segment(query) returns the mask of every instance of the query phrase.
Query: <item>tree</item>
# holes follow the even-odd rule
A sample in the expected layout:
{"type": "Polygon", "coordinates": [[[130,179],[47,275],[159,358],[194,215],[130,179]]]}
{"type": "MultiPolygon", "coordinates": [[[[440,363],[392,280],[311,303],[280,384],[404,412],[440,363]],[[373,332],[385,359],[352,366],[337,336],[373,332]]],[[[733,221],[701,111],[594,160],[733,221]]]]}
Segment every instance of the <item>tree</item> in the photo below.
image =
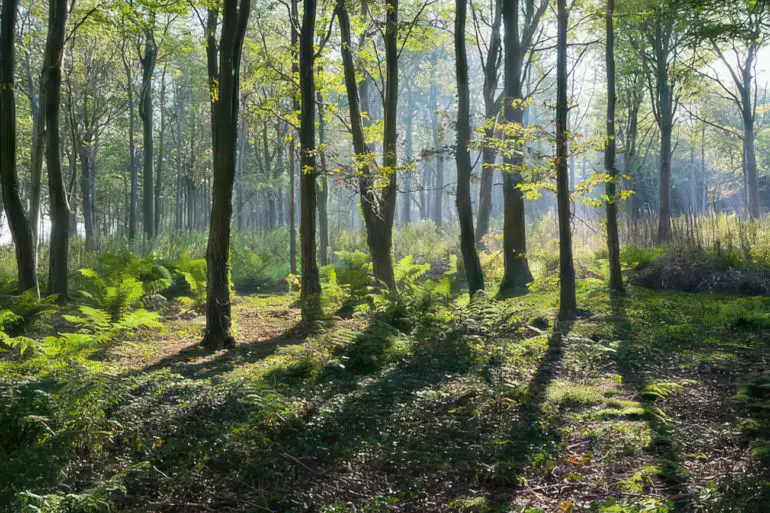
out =
{"type": "Polygon", "coordinates": [[[661,244],[669,241],[671,233],[671,185],[672,135],[679,103],[678,99],[683,83],[681,62],[685,52],[684,44],[686,32],[686,23],[678,8],[677,0],[656,1],[646,0],[640,4],[635,4],[627,8],[623,18],[631,21],[623,30],[636,34],[629,38],[643,64],[654,115],[660,133],[659,166],[659,187],[658,240],[661,244]]]}
{"type": "Polygon", "coordinates": [[[557,92],[556,115],[556,161],[557,183],[557,197],[559,236],[560,270],[560,296],[559,319],[573,319],[577,312],[575,289],[575,274],[572,251],[571,216],[568,163],[569,153],[569,133],[567,116],[569,108],[568,101],[567,38],[569,14],[566,5],[566,0],[557,0],[557,92]]]}
{"type": "MultiPolygon", "coordinates": [[[[329,238],[328,227],[328,210],[329,186],[326,174],[327,173],[326,152],[320,150],[319,155],[321,167],[320,175],[320,179],[317,185],[316,190],[318,209],[319,235],[319,257],[320,265],[327,265],[328,261],[328,242],[329,238]]],[[[318,125],[319,144],[323,146],[326,140],[325,133],[324,103],[322,93],[318,90],[317,95],[319,126],[318,125]]]]}
{"type": "MultiPolygon", "coordinates": [[[[491,33],[486,58],[480,53],[484,75],[483,92],[485,111],[485,137],[490,138],[494,136],[496,121],[500,111],[500,95],[497,90],[499,81],[499,70],[502,59],[502,39],[500,33],[502,18],[502,10],[503,0],[494,0],[491,27],[491,33]]],[[[489,230],[489,224],[492,208],[492,191],[495,171],[494,164],[498,153],[492,145],[485,145],[482,151],[482,165],[477,218],[476,238],[479,242],[489,230]]],[[[481,41],[480,33],[476,14],[474,9],[474,23],[477,41],[481,41]]]]}
{"type": "Polygon", "coordinates": [[[617,196],[616,187],[617,174],[616,163],[616,135],[615,124],[617,99],[616,94],[616,89],[614,17],[614,8],[615,0],[606,0],[605,18],[606,24],[606,51],[607,95],[607,114],[606,125],[607,145],[605,149],[605,169],[608,175],[606,184],[607,238],[610,273],[610,290],[615,293],[623,293],[623,283],[620,262],[620,246],[618,230],[617,196]]]}
{"type": "Polygon", "coordinates": [[[470,99],[467,58],[465,44],[465,32],[467,5],[466,0],[456,0],[455,21],[455,36],[456,76],[458,96],[457,131],[457,147],[456,151],[457,181],[456,204],[461,231],[460,242],[470,295],[484,289],[484,282],[481,267],[475,245],[476,239],[474,234],[473,217],[471,198],[470,182],[472,167],[469,148],[471,132],[470,123],[470,99]]]}
{"type": "MultiPolygon", "coordinates": [[[[506,123],[523,126],[524,102],[523,85],[527,69],[531,64],[532,52],[540,21],[548,5],[548,0],[523,0],[523,19],[519,0],[503,0],[504,48],[504,66],[505,78],[503,108],[506,123]]],[[[527,262],[525,216],[523,191],[518,187],[522,182],[521,170],[524,158],[520,152],[508,152],[505,157],[504,188],[504,239],[503,243],[504,263],[504,274],[501,286],[501,291],[523,287],[533,279],[527,262]]]]}
{"type": "Polygon", "coordinates": [[[26,216],[20,197],[16,166],[16,118],[14,69],[15,65],[15,43],[18,0],[4,0],[2,6],[0,32],[0,182],[4,209],[9,223],[15,248],[19,287],[22,291],[31,289],[37,297],[39,293],[36,271],[35,246],[32,230],[26,216]]]}
{"type": "Polygon", "coordinates": [[[748,214],[756,219],[760,212],[757,162],[755,146],[756,142],[757,94],[759,88],[757,82],[757,64],[759,51],[770,38],[765,28],[770,22],[770,13],[765,2],[758,0],[742,0],[726,9],[724,5],[718,4],[715,13],[719,17],[717,22],[707,23],[706,32],[710,34],[709,42],[715,55],[729,73],[734,87],[729,86],[711,66],[712,73],[700,73],[713,81],[736,107],[741,116],[743,152],[744,156],[743,163],[748,204],[748,214]],[[724,36],[729,38],[731,50],[722,50],[724,36]]]}
{"type": "Polygon", "coordinates": [[[49,0],[49,9],[48,32],[44,54],[43,80],[45,85],[46,162],[48,175],[51,227],[48,286],[48,294],[58,294],[60,301],[68,297],[68,258],[70,210],[62,170],[60,154],[60,136],[59,115],[62,77],[62,62],[67,14],[67,2],[63,0],[49,0]]]}
{"type": "MultiPolygon", "coordinates": [[[[299,69],[301,104],[300,123],[301,166],[300,181],[300,234],[302,271],[301,300],[305,303],[317,298],[321,291],[319,274],[316,257],[316,199],[315,124],[316,97],[314,76],[315,66],[314,34],[316,14],[316,0],[303,0],[303,16],[300,36],[299,69]]],[[[303,315],[308,315],[313,309],[306,304],[303,310],[303,315]]]]}
{"type": "Polygon", "coordinates": [[[396,118],[398,83],[398,55],[397,44],[398,4],[390,2],[388,8],[385,34],[386,46],[386,68],[385,121],[383,143],[383,157],[384,177],[373,174],[370,165],[371,156],[366,145],[359,92],[352,52],[349,15],[343,0],[338,0],[338,14],[345,85],[348,100],[350,123],[354,149],[354,163],[359,176],[359,191],[361,198],[361,206],[367,233],[367,242],[372,260],[374,277],[393,291],[396,287],[392,259],[392,229],[395,210],[395,202],[397,193],[395,175],[397,161],[396,148],[396,118]],[[378,179],[384,184],[378,185],[378,179]]]}
{"type": "Polygon", "coordinates": [[[139,113],[142,120],[143,148],[143,222],[145,238],[149,241],[155,237],[155,204],[154,181],[154,150],[153,131],[154,120],[153,97],[153,77],[157,56],[157,44],[155,40],[154,21],[155,15],[153,11],[151,23],[144,29],[144,50],[140,60],[142,68],[142,80],[140,92],[139,113]]]}
{"type": "Polygon", "coordinates": [[[229,275],[230,227],[232,215],[232,195],[236,163],[237,131],[238,122],[240,66],[243,45],[250,9],[250,0],[228,0],[222,0],[222,25],[218,59],[217,96],[212,99],[212,126],[214,130],[214,175],[211,213],[206,257],[207,265],[206,329],[203,341],[204,347],[210,351],[233,346],[235,342],[230,330],[231,326],[230,282],[229,275]]]}

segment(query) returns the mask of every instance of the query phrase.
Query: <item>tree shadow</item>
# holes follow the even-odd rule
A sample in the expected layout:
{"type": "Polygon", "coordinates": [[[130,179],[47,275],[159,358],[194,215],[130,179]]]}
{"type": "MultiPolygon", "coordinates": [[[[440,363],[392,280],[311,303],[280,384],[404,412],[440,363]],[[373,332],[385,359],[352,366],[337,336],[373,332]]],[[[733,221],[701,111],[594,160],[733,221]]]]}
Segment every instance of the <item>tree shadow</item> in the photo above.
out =
{"type": "Polygon", "coordinates": [[[173,354],[165,357],[157,362],[139,369],[133,370],[123,375],[128,376],[149,373],[164,369],[171,369],[175,372],[185,377],[207,378],[227,373],[234,370],[240,366],[250,364],[266,358],[274,354],[282,347],[302,344],[311,332],[306,325],[300,322],[274,337],[263,341],[255,341],[238,344],[233,348],[212,353],[198,343],[188,346],[173,354]]]}
{"type": "Polygon", "coordinates": [[[643,370],[642,363],[646,361],[641,345],[635,340],[633,324],[626,314],[626,304],[633,299],[627,295],[610,295],[611,323],[620,344],[614,356],[616,366],[625,388],[635,393],[645,412],[644,418],[652,434],[649,450],[655,458],[657,465],[661,470],[659,477],[670,487],[668,494],[677,511],[694,511],[692,496],[688,491],[681,468],[681,460],[678,447],[673,437],[672,429],[664,414],[654,403],[655,401],[640,396],[639,392],[652,381],[651,376],[643,370]]]}
{"type": "Polygon", "coordinates": [[[544,450],[548,444],[557,441],[557,434],[544,423],[544,408],[549,385],[554,381],[564,356],[564,341],[574,326],[574,320],[557,320],[548,339],[548,345],[538,367],[529,383],[525,394],[521,401],[521,406],[518,419],[510,429],[509,434],[511,441],[506,452],[508,459],[508,464],[503,466],[502,470],[510,474],[500,478],[513,484],[518,484],[518,477],[523,473],[530,462],[531,457],[538,451],[544,450]]]}

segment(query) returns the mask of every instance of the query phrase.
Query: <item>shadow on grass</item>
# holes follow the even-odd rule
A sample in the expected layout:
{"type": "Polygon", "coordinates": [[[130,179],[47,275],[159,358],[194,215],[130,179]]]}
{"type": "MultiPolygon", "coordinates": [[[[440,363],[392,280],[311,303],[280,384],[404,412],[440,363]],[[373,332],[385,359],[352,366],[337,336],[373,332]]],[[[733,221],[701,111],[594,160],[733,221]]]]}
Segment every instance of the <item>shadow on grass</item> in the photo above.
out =
{"type": "Polygon", "coordinates": [[[518,418],[509,431],[511,441],[505,454],[505,460],[497,473],[503,472],[507,475],[498,475],[498,479],[507,484],[519,485],[519,478],[530,464],[532,456],[540,452],[548,453],[555,445],[558,436],[553,426],[548,426],[544,409],[548,388],[555,378],[564,356],[564,341],[572,328],[575,321],[557,321],[549,337],[546,351],[527,388],[526,394],[522,399],[518,418]]]}
{"type": "MultiPolygon", "coordinates": [[[[637,396],[646,411],[645,417],[646,423],[652,434],[652,438],[649,450],[653,454],[660,469],[659,477],[669,486],[666,495],[674,504],[676,511],[688,512],[694,510],[692,496],[688,491],[682,470],[678,447],[673,437],[672,428],[665,418],[665,414],[655,405],[655,401],[637,396]]],[[[633,300],[628,296],[610,296],[612,317],[611,321],[620,345],[615,355],[615,361],[625,387],[638,394],[645,386],[654,381],[642,368],[642,364],[646,361],[644,347],[634,339],[634,327],[626,313],[627,302],[633,300]]]]}
{"type": "Polygon", "coordinates": [[[240,366],[263,360],[277,352],[280,347],[302,344],[309,333],[307,326],[299,323],[280,334],[268,340],[237,344],[234,348],[212,353],[199,344],[189,346],[172,355],[168,356],[153,364],[130,372],[126,376],[148,373],[169,368],[183,376],[201,378],[212,377],[229,372],[240,366]]]}

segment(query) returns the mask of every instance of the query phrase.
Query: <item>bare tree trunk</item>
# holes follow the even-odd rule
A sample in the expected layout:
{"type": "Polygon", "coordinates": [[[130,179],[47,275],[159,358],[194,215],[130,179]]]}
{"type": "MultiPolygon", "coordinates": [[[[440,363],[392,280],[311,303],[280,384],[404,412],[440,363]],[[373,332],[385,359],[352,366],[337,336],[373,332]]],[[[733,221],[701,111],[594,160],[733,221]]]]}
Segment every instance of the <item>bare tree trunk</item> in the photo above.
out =
{"type": "MultiPolygon", "coordinates": [[[[490,138],[494,136],[495,124],[490,122],[499,115],[500,104],[497,91],[499,71],[499,63],[502,51],[502,41],[500,35],[502,16],[502,0],[495,0],[489,45],[484,70],[484,84],[483,89],[485,105],[485,116],[486,122],[491,124],[485,128],[485,137],[490,138]]],[[[492,207],[492,191],[495,172],[494,168],[497,152],[493,147],[486,144],[482,150],[482,162],[481,179],[479,191],[479,205],[477,219],[476,240],[480,241],[488,233],[492,207]]]]}
{"type": "Polygon", "coordinates": [[[130,187],[128,224],[128,237],[129,241],[134,241],[136,235],[137,215],[138,193],[138,170],[136,162],[135,124],[133,75],[126,51],[125,47],[127,43],[125,34],[123,34],[122,51],[121,55],[126,76],[127,82],[128,111],[129,117],[129,159],[130,187]]]}
{"type": "MultiPolygon", "coordinates": [[[[502,291],[524,287],[533,280],[528,264],[526,250],[526,235],[524,201],[523,193],[517,186],[522,180],[517,169],[521,167],[522,157],[517,155],[505,158],[506,169],[503,186],[504,196],[504,239],[503,243],[504,261],[504,276],[500,287],[502,291]]],[[[519,34],[519,0],[503,0],[503,21],[505,28],[504,40],[505,56],[504,62],[505,70],[505,89],[504,112],[506,122],[523,126],[523,105],[513,105],[522,98],[522,81],[523,51],[519,34]]]]}
{"type": "MultiPolygon", "coordinates": [[[[296,242],[296,188],[295,141],[293,132],[289,148],[289,214],[290,236],[290,266],[291,274],[297,275],[296,253],[297,255],[296,242]]],[[[299,74],[298,56],[296,54],[296,50],[298,43],[299,35],[296,27],[299,23],[298,8],[298,0],[291,0],[290,13],[291,31],[292,75],[299,74]]],[[[296,99],[296,93],[293,96],[294,111],[299,110],[296,99]]]]}
{"type": "Polygon", "coordinates": [[[20,291],[32,290],[35,296],[39,296],[35,262],[35,246],[32,230],[25,214],[19,193],[16,165],[16,123],[14,74],[16,25],[18,0],[4,0],[2,7],[2,16],[0,28],[0,182],[4,209],[8,220],[15,248],[19,286],[20,291]]]}
{"type": "MultiPolygon", "coordinates": [[[[375,278],[393,291],[396,287],[392,259],[392,231],[395,208],[396,183],[392,173],[386,186],[379,191],[374,188],[373,179],[365,157],[368,153],[365,141],[361,108],[350,42],[350,22],[343,0],[338,5],[338,17],[342,42],[341,49],[355,155],[359,158],[359,188],[363,215],[367,233],[367,242],[372,260],[375,278]]],[[[397,58],[397,18],[398,6],[397,2],[391,2],[387,15],[386,38],[386,67],[385,126],[383,144],[383,166],[395,170],[397,161],[396,154],[396,116],[398,81],[397,58]]]]}
{"type": "Polygon", "coordinates": [[[160,113],[161,117],[160,121],[159,148],[156,169],[154,203],[154,210],[155,224],[154,231],[156,235],[160,232],[162,217],[162,188],[164,176],[165,142],[165,137],[166,121],[165,117],[166,91],[166,66],[164,66],[161,79],[160,102],[160,113]]]}
{"type": "Polygon", "coordinates": [[[300,188],[300,229],[302,260],[302,273],[301,296],[303,303],[303,318],[317,313],[312,304],[317,304],[321,290],[316,254],[316,176],[317,172],[315,157],[316,148],[315,141],[315,114],[314,47],[314,34],[316,10],[316,0],[303,0],[303,8],[302,29],[300,37],[299,73],[301,100],[300,129],[301,159],[300,188]]]}
{"type": "Polygon", "coordinates": [[[145,47],[144,54],[141,60],[143,74],[140,101],[140,114],[143,124],[143,220],[145,237],[149,241],[155,238],[155,213],[154,174],[153,170],[154,158],[153,128],[154,118],[154,113],[152,100],[153,92],[152,82],[156,59],[157,50],[155,46],[153,29],[146,29],[145,34],[145,47]]]}
{"type": "MultiPolygon", "coordinates": [[[[432,127],[433,141],[435,153],[435,178],[433,186],[434,190],[433,193],[434,197],[432,218],[437,228],[440,228],[442,224],[444,173],[443,142],[443,135],[440,116],[438,112],[438,89],[437,82],[438,78],[434,72],[434,77],[431,83],[430,92],[431,123],[432,127]]],[[[437,54],[434,50],[432,61],[435,69],[437,59],[437,54]]]]}
{"type": "MultiPolygon", "coordinates": [[[[402,172],[402,182],[404,191],[401,197],[402,201],[401,212],[401,220],[402,226],[408,225],[411,221],[412,183],[412,170],[405,168],[402,172]]],[[[413,126],[414,110],[413,106],[414,100],[414,96],[409,88],[407,95],[407,114],[405,118],[405,131],[406,129],[404,148],[405,158],[406,162],[411,163],[413,150],[413,126]]]]}
{"type": "Polygon", "coordinates": [[[295,143],[292,138],[288,148],[289,154],[289,167],[287,171],[289,175],[289,190],[288,194],[289,200],[289,218],[290,252],[290,272],[295,275],[297,274],[296,225],[296,176],[295,153],[295,143]]]}
{"type": "Polygon", "coordinates": [[[606,31],[607,113],[607,146],[605,150],[605,167],[610,179],[606,182],[607,205],[607,238],[610,275],[610,290],[615,293],[623,293],[624,288],[620,263],[620,245],[618,231],[618,222],[616,181],[617,177],[616,160],[616,134],[615,125],[617,97],[616,92],[615,58],[614,47],[615,43],[614,28],[614,10],[615,0],[607,0],[605,13],[606,31]]]}
{"type": "MultiPolygon", "coordinates": [[[[320,175],[320,179],[317,186],[317,195],[319,230],[319,261],[322,266],[327,265],[328,261],[328,201],[329,193],[328,188],[326,156],[325,150],[319,153],[321,166],[320,175]]],[[[323,98],[319,90],[317,94],[319,115],[319,144],[325,145],[325,122],[323,112],[323,98]]]]}
{"type": "Polygon", "coordinates": [[[48,33],[44,55],[44,71],[46,87],[46,160],[48,172],[51,224],[48,290],[48,294],[57,294],[62,301],[68,297],[68,282],[69,208],[60,158],[60,144],[59,113],[61,90],[61,69],[67,12],[67,3],[63,0],[49,0],[49,11],[48,33]]]}
{"type": "Polygon", "coordinates": [[[470,99],[467,58],[465,44],[465,32],[467,5],[466,0],[456,0],[455,30],[456,77],[458,93],[457,136],[456,162],[457,170],[457,182],[456,205],[461,232],[460,237],[461,250],[471,298],[477,292],[484,289],[484,281],[480,263],[476,250],[471,199],[470,181],[472,169],[469,147],[471,134],[470,119],[470,99]]]}
{"type": "Polygon", "coordinates": [[[90,251],[96,251],[96,236],[95,232],[96,228],[94,186],[94,176],[95,148],[92,147],[94,143],[90,141],[85,141],[78,145],[78,150],[81,166],[81,188],[85,234],[86,249],[90,251]]]}
{"type": "Polygon", "coordinates": [[[559,227],[560,279],[560,296],[559,319],[573,319],[577,313],[575,283],[575,273],[572,252],[572,243],[568,159],[569,159],[568,94],[567,47],[568,12],[566,6],[566,0],[557,0],[557,94],[556,117],[556,143],[557,199],[559,227]]]}
{"type": "Polygon", "coordinates": [[[242,49],[250,8],[250,0],[241,0],[238,7],[238,0],[224,0],[222,4],[223,18],[219,54],[218,94],[212,107],[215,112],[216,124],[212,125],[215,139],[214,177],[208,242],[206,256],[208,272],[207,277],[206,328],[203,344],[210,351],[233,346],[235,342],[231,333],[231,311],[229,270],[230,230],[232,215],[232,192],[235,174],[239,99],[240,64],[242,49]]]}

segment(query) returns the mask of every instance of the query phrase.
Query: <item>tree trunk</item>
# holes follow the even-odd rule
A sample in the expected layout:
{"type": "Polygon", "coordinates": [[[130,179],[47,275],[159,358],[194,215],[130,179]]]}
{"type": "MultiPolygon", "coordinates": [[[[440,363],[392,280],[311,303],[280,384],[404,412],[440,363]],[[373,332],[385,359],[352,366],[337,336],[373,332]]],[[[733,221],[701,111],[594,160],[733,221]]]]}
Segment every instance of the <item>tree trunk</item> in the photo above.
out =
{"type": "Polygon", "coordinates": [[[32,290],[36,297],[39,294],[35,262],[35,246],[32,230],[25,214],[19,193],[16,165],[16,123],[14,75],[16,24],[18,0],[4,0],[2,7],[2,16],[0,28],[0,176],[3,204],[14,243],[16,256],[19,287],[21,291],[32,290]]]}
{"type": "MultiPolygon", "coordinates": [[[[31,101],[33,121],[33,129],[31,155],[31,167],[30,208],[29,219],[33,242],[34,252],[34,264],[37,269],[38,255],[41,204],[42,182],[42,171],[44,154],[45,134],[45,119],[44,115],[45,97],[45,84],[43,76],[41,76],[37,102],[31,101]]],[[[32,88],[31,77],[29,83],[32,88]]]]}
{"type": "MultiPolygon", "coordinates": [[[[319,257],[320,265],[327,265],[328,261],[328,197],[329,197],[326,162],[326,150],[319,152],[321,166],[320,175],[320,179],[317,186],[317,195],[319,230],[319,257]]],[[[323,98],[319,90],[317,94],[318,103],[319,127],[319,144],[325,145],[325,122],[323,114],[323,98]]]]}
{"type": "Polygon", "coordinates": [[[457,171],[457,181],[456,204],[461,233],[460,238],[460,245],[471,297],[477,292],[484,289],[484,282],[480,262],[476,251],[471,198],[470,182],[472,167],[469,147],[471,134],[470,119],[470,99],[467,58],[465,44],[465,32],[467,5],[466,0],[456,0],[455,31],[456,76],[458,93],[457,134],[456,163],[457,171]]]}
{"type": "Polygon", "coordinates": [[[289,166],[288,170],[289,178],[289,193],[288,191],[289,203],[288,207],[289,213],[290,256],[290,271],[292,275],[297,275],[297,268],[296,229],[296,176],[295,153],[295,143],[292,138],[288,148],[289,154],[289,166]]]}
{"type": "Polygon", "coordinates": [[[63,0],[49,0],[49,9],[48,33],[44,55],[44,79],[47,87],[45,111],[46,125],[46,160],[48,175],[51,221],[48,290],[48,294],[57,294],[62,302],[68,295],[68,279],[69,209],[60,159],[60,140],[59,113],[61,90],[61,68],[67,12],[67,3],[63,0]]]}
{"type": "Polygon", "coordinates": [[[143,215],[144,233],[147,240],[151,241],[155,236],[155,213],[154,174],[154,152],[153,133],[154,113],[152,100],[153,92],[152,80],[156,61],[156,51],[153,30],[148,28],[145,32],[145,47],[144,54],[141,60],[142,68],[142,86],[140,98],[140,114],[143,124],[143,215]]]}
{"type": "MultiPolygon", "coordinates": [[[[500,289],[504,291],[524,287],[533,280],[528,264],[526,252],[526,235],[524,201],[523,193],[517,186],[522,180],[519,170],[522,164],[522,157],[518,154],[505,157],[506,170],[504,174],[504,235],[503,239],[504,265],[504,275],[500,289]]],[[[506,122],[522,126],[523,122],[523,105],[513,105],[522,99],[522,79],[523,51],[519,34],[519,0],[503,0],[503,21],[505,29],[504,39],[505,53],[504,63],[505,67],[505,91],[504,112],[506,122]]]]}
{"type": "MultiPolygon", "coordinates": [[[[405,119],[405,137],[404,148],[405,160],[410,164],[412,163],[413,151],[413,126],[414,110],[413,106],[414,100],[414,94],[408,89],[407,112],[405,119]]],[[[405,168],[402,172],[402,180],[404,191],[401,197],[402,201],[401,214],[402,227],[407,225],[411,222],[412,182],[412,170],[405,168]]]]}
{"type": "Polygon", "coordinates": [[[566,0],[557,0],[557,93],[556,116],[556,147],[557,198],[559,229],[560,279],[560,296],[559,319],[569,319],[574,318],[577,312],[575,286],[575,274],[572,251],[571,223],[568,158],[569,160],[568,93],[567,47],[568,12],[566,6],[566,0]]]}
{"type": "MultiPolygon", "coordinates": [[[[373,178],[369,166],[366,162],[368,153],[365,141],[360,101],[350,41],[350,23],[348,14],[343,1],[338,1],[338,15],[341,37],[341,51],[346,89],[350,112],[351,129],[359,176],[359,190],[361,198],[361,206],[367,233],[367,242],[372,260],[375,279],[383,283],[392,290],[396,289],[392,258],[392,229],[395,210],[395,178],[389,173],[388,184],[379,191],[373,187],[373,178]]],[[[397,71],[397,10],[398,6],[397,2],[391,2],[387,15],[386,38],[386,67],[385,132],[383,143],[383,165],[387,168],[395,170],[396,164],[396,117],[398,76],[397,71]]]]}
{"type": "Polygon", "coordinates": [[[164,66],[161,80],[160,101],[160,113],[161,117],[160,121],[159,148],[156,169],[154,203],[154,212],[155,222],[154,231],[156,236],[160,232],[162,217],[162,186],[164,174],[165,144],[165,130],[166,126],[165,113],[166,91],[166,66],[164,66]]]}
{"type": "Polygon", "coordinates": [[[434,200],[432,206],[433,207],[432,218],[437,228],[441,228],[442,222],[444,174],[443,143],[443,135],[440,116],[438,112],[438,90],[435,68],[438,53],[434,52],[432,60],[434,69],[434,78],[431,83],[430,94],[431,122],[435,157],[435,171],[433,189],[434,200]]]}
{"type": "Polygon", "coordinates": [[[222,4],[223,18],[219,54],[218,96],[214,99],[212,109],[216,113],[214,129],[215,142],[214,177],[208,242],[206,256],[208,270],[207,276],[206,330],[203,342],[204,347],[210,351],[233,346],[235,342],[231,334],[231,312],[229,268],[230,238],[230,228],[232,216],[232,193],[235,174],[239,99],[239,78],[242,47],[250,9],[250,0],[241,0],[239,7],[238,0],[224,0],[222,4]]]}
{"type": "Polygon", "coordinates": [[[78,147],[79,156],[81,165],[81,188],[86,250],[91,251],[96,251],[96,226],[95,209],[93,165],[95,161],[95,148],[92,148],[92,142],[83,141],[78,147]]]}
{"type": "Polygon", "coordinates": [[[752,218],[758,218],[760,214],[758,177],[757,170],[757,163],[755,149],[755,135],[753,113],[745,113],[743,117],[743,148],[745,159],[745,167],[746,173],[749,214],[752,218]]]}
{"type": "Polygon", "coordinates": [[[321,291],[319,274],[316,256],[316,176],[317,172],[315,158],[316,147],[315,142],[315,109],[314,52],[314,31],[316,11],[316,0],[303,0],[303,8],[302,29],[300,38],[299,73],[301,98],[300,131],[301,157],[300,190],[300,228],[302,263],[301,299],[303,303],[303,316],[317,314],[311,305],[305,302],[317,303],[321,291]]]}
{"type": "Polygon", "coordinates": [[[623,283],[620,262],[620,246],[618,230],[618,215],[617,208],[618,200],[616,188],[617,171],[616,166],[616,133],[615,124],[617,99],[616,92],[616,74],[614,47],[615,43],[614,28],[614,8],[615,0],[607,0],[605,16],[606,26],[606,39],[607,105],[607,146],[605,150],[605,168],[609,176],[606,186],[607,202],[607,238],[610,275],[610,290],[615,293],[623,293],[623,283]]]}
{"type": "MultiPolygon", "coordinates": [[[[500,35],[500,30],[502,18],[502,0],[495,0],[493,18],[488,52],[484,68],[484,82],[483,89],[485,105],[485,118],[487,125],[485,129],[485,137],[490,140],[494,135],[496,123],[492,123],[499,114],[500,105],[497,96],[497,91],[499,72],[499,62],[502,50],[502,43],[500,35]]],[[[495,149],[486,143],[482,151],[482,164],[477,221],[476,238],[478,243],[488,233],[492,207],[492,193],[495,171],[494,166],[497,153],[495,149]]]]}
{"type": "Polygon", "coordinates": [[[129,158],[130,190],[128,220],[128,238],[130,242],[135,241],[137,220],[138,188],[138,170],[136,162],[135,124],[133,75],[126,51],[125,47],[127,43],[124,33],[123,39],[121,55],[126,76],[127,82],[128,111],[129,119],[129,158]]]}

